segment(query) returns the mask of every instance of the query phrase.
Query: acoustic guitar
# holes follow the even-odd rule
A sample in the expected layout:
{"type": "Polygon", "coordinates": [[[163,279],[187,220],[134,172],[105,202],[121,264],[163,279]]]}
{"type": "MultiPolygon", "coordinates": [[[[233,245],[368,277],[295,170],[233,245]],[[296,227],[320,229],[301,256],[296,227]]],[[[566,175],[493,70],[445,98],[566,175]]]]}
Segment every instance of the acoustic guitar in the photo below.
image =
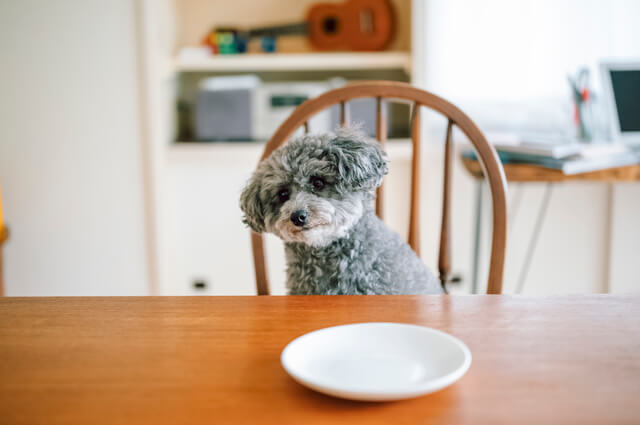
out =
{"type": "Polygon", "coordinates": [[[205,37],[204,43],[210,47],[214,53],[244,53],[250,39],[260,37],[267,41],[262,43],[263,50],[270,51],[270,42],[275,43],[276,36],[306,34],[313,48],[319,50],[334,50],[343,49],[359,51],[373,51],[385,49],[392,40],[395,28],[393,8],[389,0],[348,0],[343,3],[322,3],[314,5],[309,9],[305,22],[293,24],[259,28],[243,31],[231,28],[219,28],[212,31],[205,37]]]}

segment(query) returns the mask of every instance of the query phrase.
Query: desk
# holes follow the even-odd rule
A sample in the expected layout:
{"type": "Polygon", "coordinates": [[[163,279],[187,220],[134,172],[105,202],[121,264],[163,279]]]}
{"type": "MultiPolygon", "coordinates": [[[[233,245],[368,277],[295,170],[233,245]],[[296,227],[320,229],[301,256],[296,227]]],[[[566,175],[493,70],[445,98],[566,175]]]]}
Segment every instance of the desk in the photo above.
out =
{"type": "MultiPolygon", "coordinates": [[[[508,183],[521,183],[532,182],[547,183],[542,201],[538,211],[532,235],[528,243],[524,264],[521,268],[516,286],[516,292],[521,293],[529,269],[546,214],[554,183],[570,181],[591,181],[607,183],[626,182],[640,182],[640,164],[571,175],[565,175],[561,171],[528,164],[508,163],[503,166],[508,183]]],[[[466,170],[477,180],[475,214],[475,229],[472,280],[472,293],[478,293],[478,268],[480,252],[480,243],[482,204],[482,184],[484,177],[480,163],[476,160],[461,155],[462,162],[466,170]]],[[[513,216],[510,210],[509,219],[513,216]]],[[[514,202],[517,206],[519,198],[514,202]]],[[[512,204],[508,208],[512,211],[512,204]]]]}
{"type": "Polygon", "coordinates": [[[0,422],[8,424],[82,424],[410,424],[640,424],[640,297],[623,298],[606,295],[542,298],[484,295],[480,296],[358,296],[78,298],[0,298],[0,422]],[[451,387],[430,395],[410,400],[379,404],[339,400],[307,390],[288,377],[279,363],[280,350],[295,337],[318,328],[362,321],[389,321],[419,324],[443,330],[461,338],[472,351],[473,361],[468,373],[451,387]]]}
{"type": "MultiPolygon", "coordinates": [[[[561,171],[528,164],[509,163],[503,165],[507,181],[512,182],[558,182],[578,180],[588,181],[611,182],[631,182],[640,181],[640,164],[603,170],[571,175],[565,175],[561,171]]],[[[480,179],[484,177],[480,163],[476,160],[461,156],[463,164],[468,172],[474,177],[480,179]]]]}

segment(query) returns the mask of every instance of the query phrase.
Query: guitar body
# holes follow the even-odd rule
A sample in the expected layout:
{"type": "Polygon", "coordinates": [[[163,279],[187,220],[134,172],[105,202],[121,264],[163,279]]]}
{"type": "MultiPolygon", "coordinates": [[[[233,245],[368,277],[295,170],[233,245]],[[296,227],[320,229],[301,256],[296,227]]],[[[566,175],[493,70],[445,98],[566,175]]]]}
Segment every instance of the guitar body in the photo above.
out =
{"type": "Polygon", "coordinates": [[[323,3],[312,6],[307,15],[308,34],[311,45],[317,50],[327,50],[348,49],[358,51],[372,51],[385,49],[391,41],[394,33],[394,19],[393,10],[389,0],[348,0],[343,4],[323,3]]]}

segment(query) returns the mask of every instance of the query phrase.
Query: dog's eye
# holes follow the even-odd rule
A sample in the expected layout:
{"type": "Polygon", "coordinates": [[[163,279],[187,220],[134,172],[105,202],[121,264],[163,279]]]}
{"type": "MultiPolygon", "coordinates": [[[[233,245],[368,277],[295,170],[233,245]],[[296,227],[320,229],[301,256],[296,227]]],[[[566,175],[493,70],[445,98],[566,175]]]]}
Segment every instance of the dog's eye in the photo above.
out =
{"type": "Polygon", "coordinates": [[[315,176],[314,176],[310,178],[310,182],[315,190],[321,190],[325,187],[326,183],[325,180],[319,177],[315,176]]]}
{"type": "Polygon", "coordinates": [[[288,200],[290,196],[289,190],[285,188],[286,189],[281,189],[278,193],[278,197],[281,202],[284,202],[288,200]]]}

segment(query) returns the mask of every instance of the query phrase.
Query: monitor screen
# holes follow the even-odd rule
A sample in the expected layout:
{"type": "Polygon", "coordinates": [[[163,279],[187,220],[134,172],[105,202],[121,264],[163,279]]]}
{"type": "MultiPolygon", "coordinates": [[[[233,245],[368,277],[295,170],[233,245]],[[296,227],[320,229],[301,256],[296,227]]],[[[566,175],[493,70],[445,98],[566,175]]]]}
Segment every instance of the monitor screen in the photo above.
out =
{"type": "Polygon", "coordinates": [[[614,98],[618,115],[619,125],[621,133],[628,132],[640,132],[640,70],[610,70],[610,74],[614,98]]]}

